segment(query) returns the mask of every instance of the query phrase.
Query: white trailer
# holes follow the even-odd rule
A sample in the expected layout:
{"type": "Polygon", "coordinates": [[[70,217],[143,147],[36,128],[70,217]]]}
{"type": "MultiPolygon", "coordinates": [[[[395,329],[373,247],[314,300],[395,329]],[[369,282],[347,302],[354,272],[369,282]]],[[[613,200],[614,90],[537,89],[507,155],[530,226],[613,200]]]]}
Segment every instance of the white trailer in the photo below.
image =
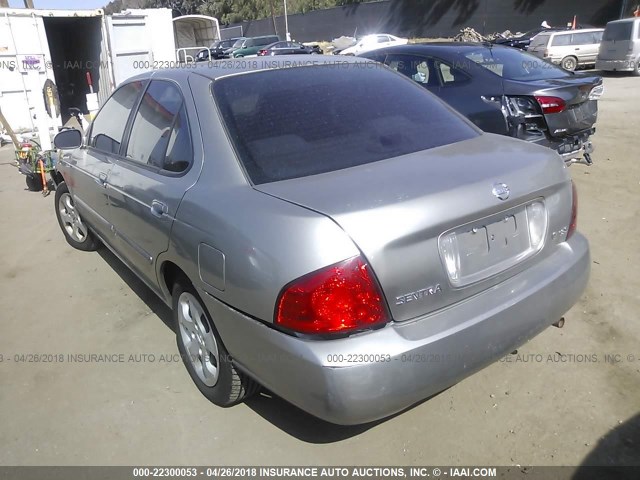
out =
{"type": "MultiPolygon", "coordinates": [[[[33,130],[55,132],[68,118],[68,109],[75,106],[85,113],[97,107],[91,103],[102,104],[120,82],[135,74],[175,60],[175,45],[171,9],[130,10],[119,14],[105,15],[103,10],[49,10],[0,8],[0,106],[9,124],[18,132],[33,130]]],[[[41,135],[45,146],[49,140],[41,135]]]]}

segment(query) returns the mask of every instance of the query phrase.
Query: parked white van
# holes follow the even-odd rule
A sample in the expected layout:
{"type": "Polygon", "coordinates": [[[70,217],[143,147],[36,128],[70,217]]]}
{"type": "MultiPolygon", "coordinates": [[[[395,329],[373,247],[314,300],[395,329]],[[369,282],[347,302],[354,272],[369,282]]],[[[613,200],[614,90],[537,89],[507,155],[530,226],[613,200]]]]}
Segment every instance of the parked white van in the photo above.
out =
{"type": "Polygon", "coordinates": [[[603,35],[604,29],[581,29],[579,30],[574,30],[547,32],[543,32],[535,36],[532,40],[527,51],[539,57],[562,66],[565,70],[573,71],[582,66],[594,65],[597,57],[601,40],[603,35]]]}
{"type": "Polygon", "coordinates": [[[630,18],[609,22],[606,26],[596,63],[596,68],[606,71],[631,71],[635,76],[640,76],[640,18],[630,18]]]}

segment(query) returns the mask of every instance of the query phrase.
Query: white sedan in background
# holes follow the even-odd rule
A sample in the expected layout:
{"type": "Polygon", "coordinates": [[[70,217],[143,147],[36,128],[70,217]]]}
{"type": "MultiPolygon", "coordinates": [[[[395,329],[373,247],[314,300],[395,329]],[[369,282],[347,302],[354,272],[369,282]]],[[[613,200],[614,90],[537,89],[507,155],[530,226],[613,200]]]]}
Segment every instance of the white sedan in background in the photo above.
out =
{"type": "Polygon", "coordinates": [[[403,45],[408,43],[408,39],[404,38],[400,38],[389,34],[371,34],[363,37],[354,45],[341,51],[340,54],[345,55],[355,55],[380,48],[398,45],[403,45]]]}

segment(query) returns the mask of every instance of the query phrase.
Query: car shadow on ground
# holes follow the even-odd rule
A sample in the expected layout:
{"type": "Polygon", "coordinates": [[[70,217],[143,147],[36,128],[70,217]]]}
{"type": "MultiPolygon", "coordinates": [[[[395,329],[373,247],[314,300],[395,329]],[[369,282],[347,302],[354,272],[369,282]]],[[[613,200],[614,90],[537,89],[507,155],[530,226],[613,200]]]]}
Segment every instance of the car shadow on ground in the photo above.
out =
{"type": "Polygon", "coordinates": [[[573,476],[574,480],[605,478],[604,473],[611,478],[623,479],[630,478],[632,474],[637,474],[637,470],[631,471],[626,468],[640,466],[640,413],[608,432],[597,444],[584,460],[573,476]],[[607,470],[601,470],[596,467],[608,467],[607,470]]]}
{"type": "Polygon", "coordinates": [[[284,432],[299,440],[309,443],[318,444],[324,444],[338,442],[361,434],[385,420],[354,426],[344,426],[332,424],[309,414],[268,391],[263,389],[260,393],[246,400],[245,404],[258,415],[284,432]]]}
{"type": "Polygon", "coordinates": [[[119,259],[106,247],[100,246],[98,253],[101,257],[120,277],[127,285],[148,307],[153,313],[157,315],[168,328],[174,331],[171,309],[140,279],[119,259]]]}
{"type": "Polygon", "coordinates": [[[244,403],[257,414],[284,432],[304,442],[315,444],[325,444],[338,442],[357,436],[410,410],[424,403],[437,396],[442,392],[420,401],[402,411],[383,419],[359,425],[338,425],[330,423],[309,414],[263,388],[260,393],[248,399],[244,403]]]}

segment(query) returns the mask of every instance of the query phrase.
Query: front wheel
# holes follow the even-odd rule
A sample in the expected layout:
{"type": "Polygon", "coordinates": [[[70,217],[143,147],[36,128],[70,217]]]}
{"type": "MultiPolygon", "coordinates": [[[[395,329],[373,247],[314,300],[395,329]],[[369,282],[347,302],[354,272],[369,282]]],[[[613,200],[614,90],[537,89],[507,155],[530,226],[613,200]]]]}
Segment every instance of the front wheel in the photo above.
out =
{"type": "Polygon", "coordinates": [[[61,229],[68,243],[73,247],[79,250],[86,251],[92,251],[96,250],[98,245],[97,241],[88,227],[81,218],[79,213],[76,208],[74,199],[71,195],[65,182],[61,182],[57,187],[55,197],[56,215],[61,229]]]}
{"type": "Polygon", "coordinates": [[[562,68],[563,68],[568,71],[575,71],[578,63],[576,58],[571,56],[568,56],[563,59],[561,63],[562,68]]]}
{"type": "Polygon", "coordinates": [[[222,407],[228,407],[239,403],[257,391],[259,387],[254,381],[237,370],[233,363],[200,298],[191,284],[185,277],[177,281],[173,289],[173,312],[178,348],[186,368],[193,381],[202,394],[213,403],[222,407]]]}

